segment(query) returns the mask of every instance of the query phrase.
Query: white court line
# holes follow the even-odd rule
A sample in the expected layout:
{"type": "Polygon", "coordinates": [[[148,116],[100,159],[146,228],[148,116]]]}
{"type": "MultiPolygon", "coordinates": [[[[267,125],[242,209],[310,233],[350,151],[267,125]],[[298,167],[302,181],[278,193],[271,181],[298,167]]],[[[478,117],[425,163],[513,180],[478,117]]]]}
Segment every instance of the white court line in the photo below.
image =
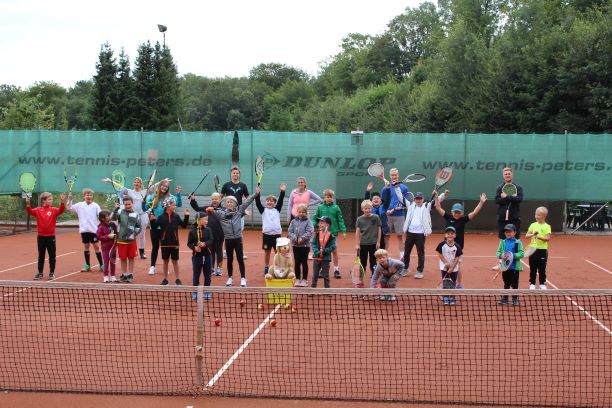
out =
{"type": "MultiPolygon", "coordinates": [[[[580,311],[584,314],[603,329],[608,335],[612,336],[612,330],[606,326],[596,318],[588,312],[585,308],[580,305],[569,296],[563,296],[568,300],[580,311]]],[[[558,290],[560,288],[555,285],[547,278],[547,284],[558,290]]],[[[530,266],[522,260],[520,262],[528,268],[530,266]]]]}
{"type": "Polygon", "coordinates": [[[232,356],[225,364],[209,381],[206,386],[211,387],[215,384],[224,373],[233,363],[252,341],[259,333],[268,323],[269,321],[279,309],[281,305],[277,304],[275,309],[262,321],[258,327],[245,341],[236,351],[232,356]]]}
{"type": "Polygon", "coordinates": [[[612,272],[602,267],[591,261],[587,259],[585,259],[585,261],[598,268],[606,272],[611,275],[612,275],[612,272]]]}
{"type": "MultiPolygon", "coordinates": [[[[2,273],[17,269],[23,267],[32,265],[37,264],[38,261],[34,261],[36,262],[33,262],[21,265],[7,269],[3,270],[0,270],[0,273],[2,273]]],[[[59,255],[56,255],[56,259],[57,258],[75,253],[75,251],[72,251],[67,253],[59,255]]],[[[47,261],[47,258],[45,258],[45,261],[47,261]]]]}
{"type": "MultiPolygon", "coordinates": [[[[81,272],[81,270],[77,270],[77,271],[60,276],[56,277],[53,281],[49,281],[51,282],[68,277],[69,276],[77,274],[81,272]]],[[[23,288],[13,292],[9,293],[5,295],[2,296],[5,297],[12,296],[15,294],[20,293],[30,288],[23,288]]]]}

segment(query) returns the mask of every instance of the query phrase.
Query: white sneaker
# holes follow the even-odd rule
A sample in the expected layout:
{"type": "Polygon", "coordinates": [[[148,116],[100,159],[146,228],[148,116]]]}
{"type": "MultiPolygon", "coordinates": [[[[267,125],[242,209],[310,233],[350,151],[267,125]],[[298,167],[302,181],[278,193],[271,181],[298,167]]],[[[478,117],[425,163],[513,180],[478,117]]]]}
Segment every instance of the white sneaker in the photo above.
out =
{"type": "Polygon", "coordinates": [[[150,275],[154,275],[155,273],[155,266],[150,266],[148,273],[150,275]]]}
{"type": "Polygon", "coordinates": [[[103,279],[103,283],[109,283],[110,279],[109,280],[109,276],[104,276],[103,279]]]}
{"type": "Polygon", "coordinates": [[[540,290],[547,290],[547,288],[545,284],[542,284],[539,286],[540,290]]]}
{"type": "Polygon", "coordinates": [[[423,279],[424,277],[423,272],[417,272],[415,275],[415,279],[423,279]]]}
{"type": "Polygon", "coordinates": [[[247,282],[245,278],[241,278],[241,282],[240,285],[241,287],[245,287],[247,286],[247,282]]]}
{"type": "Polygon", "coordinates": [[[243,260],[247,260],[248,259],[247,255],[243,255],[243,260]]]}
{"type": "Polygon", "coordinates": [[[530,284],[529,289],[531,290],[535,290],[536,288],[535,284],[530,284]]]}
{"type": "Polygon", "coordinates": [[[404,256],[404,251],[400,251],[400,260],[403,260],[404,256]]]}
{"type": "Polygon", "coordinates": [[[231,277],[230,276],[226,282],[226,286],[232,286],[233,284],[233,278],[231,277]]]}
{"type": "Polygon", "coordinates": [[[117,282],[117,278],[115,276],[111,276],[110,278],[110,282],[113,283],[117,282]]]}

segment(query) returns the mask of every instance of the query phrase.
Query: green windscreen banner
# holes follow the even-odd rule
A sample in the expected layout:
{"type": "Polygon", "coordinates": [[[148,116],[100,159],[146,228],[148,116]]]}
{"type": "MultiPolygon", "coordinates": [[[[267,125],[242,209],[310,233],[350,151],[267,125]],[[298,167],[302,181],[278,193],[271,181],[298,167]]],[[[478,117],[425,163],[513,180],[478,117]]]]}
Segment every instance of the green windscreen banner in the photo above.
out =
{"type": "Polygon", "coordinates": [[[496,188],[502,181],[503,167],[514,168],[514,181],[523,186],[525,200],[578,201],[606,201],[612,198],[612,187],[609,183],[612,165],[612,136],[605,134],[445,134],[411,133],[403,134],[369,133],[364,134],[276,132],[258,131],[216,132],[32,131],[1,131],[0,192],[19,192],[19,174],[32,171],[37,177],[36,191],[60,192],[66,189],[63,173],[67,166],[76,166],[79,175],[73,191],[88,187],[101,192],[112,191],[111,186],[101,182],[101,178],[110,176],[114,169],[121,169],[126,175],[126,186],[137,176],[147,178],[153,169],[158,169],[158,178],[172,178],[174,186],[181,185],[185,194],[192,191],[209,169],[211,175],[196,192],[201,196],[213,192],[213,175],[218,175],[222,183],[228,181],[231,165],[239,165],[242,179],[252,190],[256,184],[254,169],[255,157],[262,156],[265,160],[265,171],[262,182],[263,194],[277,193],[280,182],[286,182],[292,189],[298,176],[306,177],[308,188],[320,195],[325,188],[335,190],[337,198],[362,198],[368,182],[374,181],[376,191],[383,187],[382,181],[369,177],[367,167],[376,162],[384,164],[387,177],[391,168],[399,169],[401,179],[411,173],[424,173],[428,179],[408,186],[410,190],[430,194],[434,186],[434,174],[438,168],[449,165],[454,168],[454,179],[447,185],[455,199],[476,200],[482,191],[492,199],[496,188]]]}

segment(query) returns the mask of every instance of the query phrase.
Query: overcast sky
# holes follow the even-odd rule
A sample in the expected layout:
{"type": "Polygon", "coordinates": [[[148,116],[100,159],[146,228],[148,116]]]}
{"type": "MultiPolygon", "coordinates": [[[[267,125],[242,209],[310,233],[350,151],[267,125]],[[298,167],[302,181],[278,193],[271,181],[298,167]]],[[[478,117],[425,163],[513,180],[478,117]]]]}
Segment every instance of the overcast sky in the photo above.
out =
{"type": "Polygon", "coordinates": [[[353,32],[376,35],[384,31],[388,22],[409,7],[415,7],[421,0],[310,0],[306,1],[280,0],[171,1],[149,0],[108,0],[97,2],[86,0],[0,0],[0,84],[10,84],[25,88],[37,81],[53,81],[65,87],[72,87],[76,81],[90,79],[95,73],[95,67],[101,44],[108,41],[117,56],[123,46],[133,65],[139,43],[161,41],[162,37],[157,28],[157,23],[167,25],[166,43],[170,48],[181,75],[188,73],[209,77],[231,77],[246,76],[251,68],[261,63],[278,62],[302,69],[312,75],[317,75],[320,62],[337,53],[342,38],[353,32]]]}

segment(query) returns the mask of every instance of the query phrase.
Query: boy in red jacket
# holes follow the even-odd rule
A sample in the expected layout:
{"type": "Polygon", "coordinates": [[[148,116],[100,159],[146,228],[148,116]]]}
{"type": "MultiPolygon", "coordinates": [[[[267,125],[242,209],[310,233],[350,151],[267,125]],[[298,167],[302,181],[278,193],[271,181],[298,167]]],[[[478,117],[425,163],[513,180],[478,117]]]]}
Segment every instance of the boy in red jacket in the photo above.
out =
{"type": "Polygon", "coordinates": [[[60,204],[59,208],[51,206],[54,198],[50,192],[43,192],[40,196],[41,207],[32,208],[30,198],[26,198],[26,209],[27,213],[35,217],[37,225],[38,267],[38,273],[35,275],[34,280],[39,280],[43,278],[43,272],[45,256],[45,251],[48,251],[49,259],[50,271],[48,277],[48,279],[53,281],[56,261],[56,244],[55,233],[57,217],[64,212],[65,208],[64,203],[66,196],[63,192],[60,196],[60,204]]]}

